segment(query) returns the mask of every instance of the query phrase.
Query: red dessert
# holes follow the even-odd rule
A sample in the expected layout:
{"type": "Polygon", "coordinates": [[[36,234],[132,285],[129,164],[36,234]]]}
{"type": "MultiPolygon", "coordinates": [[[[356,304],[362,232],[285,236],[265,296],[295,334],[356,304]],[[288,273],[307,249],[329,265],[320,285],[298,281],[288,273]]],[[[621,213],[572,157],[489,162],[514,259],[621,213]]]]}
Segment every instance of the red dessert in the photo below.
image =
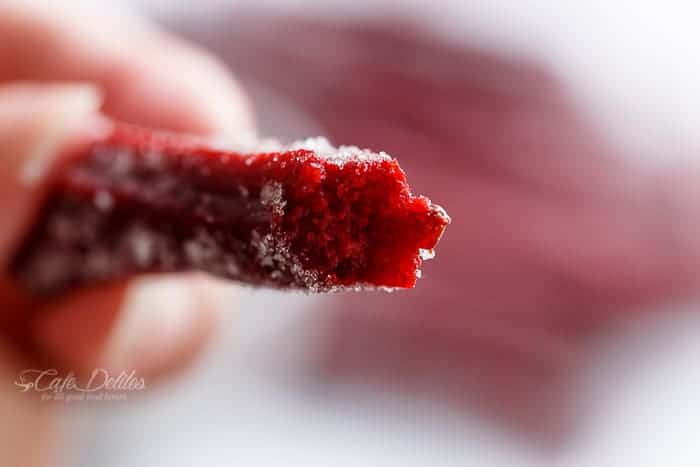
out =
{"type": "Polygon", "coordinates": [[[324,139],[308,140],[285,148],[273,143],[259,143],[263,150],[230,152],[213,148],[202,140],[118,124],[107,138],[95,142],[63,168],[34,229],[16,259],[15,272],[32,291],[45,294],[57,292],[74,285],[139,272],[196,269],[249,283],[320,291],[367,287],[406,288],[414,286],[423,255],[434,248],[450,218],[427,198],[412,195],[397,161],[383,153],[376,154],[353,147],[332,148],[324,139]]]}

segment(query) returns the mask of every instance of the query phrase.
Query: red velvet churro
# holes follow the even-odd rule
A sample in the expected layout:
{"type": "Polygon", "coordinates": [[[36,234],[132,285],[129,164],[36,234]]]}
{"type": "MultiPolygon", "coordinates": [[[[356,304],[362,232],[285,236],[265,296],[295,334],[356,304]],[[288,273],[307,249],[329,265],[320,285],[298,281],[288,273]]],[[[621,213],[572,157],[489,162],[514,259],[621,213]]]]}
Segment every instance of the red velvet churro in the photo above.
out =
{"type": "Polygon", "coordinates": [[[198,270],[251,284],[316,291],[367,288],[409,288],[415,285],[422,259],[430,255],[450,219],[443,209],[421,196],[412,196],[398,161],[383,153],[373,153],[353,147],[332,148],[324,139],[312,139],[283,147],[275,143],[259,143],[255,149],[221,150],[196,138],[117,124],[108,137],[91,143],[81,154],[74,155],[58,174],[36,222],[13,264],[15,273],[30,290],[42,295],[58,293],[74,286],[140,272],[198,270]]]}

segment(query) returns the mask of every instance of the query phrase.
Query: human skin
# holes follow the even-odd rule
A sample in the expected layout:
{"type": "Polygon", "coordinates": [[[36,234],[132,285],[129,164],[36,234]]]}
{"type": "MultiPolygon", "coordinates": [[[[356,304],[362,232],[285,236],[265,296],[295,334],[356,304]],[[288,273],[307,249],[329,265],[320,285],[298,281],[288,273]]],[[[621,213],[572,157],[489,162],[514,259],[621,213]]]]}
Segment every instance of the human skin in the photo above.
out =
{"type": "Polygon", "coordinates": [[[0,232],[0,354],[0,409],[4,419],[0,432],[0,451],[7,466],[46,466],[61,443],[59,428],[62,408],[57,404],[41,403],[36,392],[20,393],[14,384],[19,371],[39,365],[80,373],[102,366],[116,372],[133,369],[150,384],[160,376],[185,367],[210,338],[223,293],[220,285],[199,276],[182,276],[114,283],[83,290],[41,305],[31,304],[18,294],[6,272],[9,259],[32,219],[53,163],[83,135],[101,130],[104,115],[131,123],[199,134],[251,134],[255,128],[246,97],[224,68],[204,52],[172,36],[141,19],[121,12],[107,16],[62,6],[60,11],[4,1],[0,7],[0,210],[3,220],[0,232]]]}

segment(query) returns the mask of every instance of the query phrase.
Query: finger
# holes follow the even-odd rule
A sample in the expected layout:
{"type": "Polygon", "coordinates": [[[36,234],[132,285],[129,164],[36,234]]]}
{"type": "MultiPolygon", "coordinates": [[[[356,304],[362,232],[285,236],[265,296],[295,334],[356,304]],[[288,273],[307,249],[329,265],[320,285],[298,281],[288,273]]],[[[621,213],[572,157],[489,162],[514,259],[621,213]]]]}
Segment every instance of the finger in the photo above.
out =
{"type": "Polygon", "coordinates": [[[0,412],[3,416],[3,422],[0,426],[0,449],[2,453],[3,465],[22,467],[35,467],[48,465],[54,461],[57,448],[63,443],[59,421],[56,416],[60,411],[60,405],[40,402],[40,395],[34,391],[23,392],[13,384],[22,370],[32,368],[31,363],[22,360],[21,356],[15,353],[11,347],[0,341],[0,379],[3,383],[0,387],[0,412]]]}
{"type": "Polygon", "coordinates": [[[11,2],[0,7],[0,80],[34,79],[49,80],[84,80],[99,84],[105,91],[104,111],[110,116],[133,123],[175,130],[202,133],[251,133],[254,127],[249,104],[244,94],[225,68],[207,53],[161,31],[135,17],[124,14],[96,14],[82,8],[61,6],[61,11],[46,5],[40,7],[11,2]]]}
{"type": "Polygon", "coordinates": [[[118,119],[151,127],[203,134],[228,134],[245,139],[256,132],[249,103],[242,90],[223,67],[211,57],[199,50],[171,40],[155,40],[141,47],[142,52],[125,60],[100,82],[104,87],[106,96],[104,111],[118,119]]]}
{"type": "MultiPolygon", "coordinates": [[[[213,327],[216,304],[210,300],[210,286],[193,279],[185,279],[179,286],[170,287],[168,293],[159,295],[163,302],[152,301],[147,305],[136,299],[129,299],[126,283],[89,288],[32,312],[35,317],[33,346],[38,347],[41,353],[76,369],[102,364],[121,365],[153,372],[161,372],[185,363],[204,345],[213,327]],[[135,320],[140,324],[128,325],[135,320]],[[174,302],[172,297],[179,292],[174,302]]],[[[7,264],[14,248],[34,214],[42,194],[42,182],[63,151],[77,135],[91,127],[91,121],[97,128],[103,123],[96,112],[100,99],[94,87],[79,85],[39,85],[26,83],[0,87],[0,211],[11,220],[0,231],[0,258],[7,264]]],[[[20,306],[4,288],[7,281],[3,279],[0,300],[3,315],[9,314],[18,319],[12,312],[20,306]]],[[[23,305],[21,311],[29,316],[28,306],[23,305]]],[[[8,320],[3,318],[3,330],[8,320]]],[[[140,297],[149,296],[141,292],[140,297]]]]}
{"type": "Polygon", "coordinates": [[[34,212],[42,195],[41,182],[62,152],[83,133],[97,130],[103,123],[96,112],[100,102],[99,94],[93,86],[72,84],[54,85],[40,85],[24,83],[0,86],[0,211],[6,221],[0,231],[0,267],[6,267],[10,254],[34,212]]]}
{"type": "Polygon", "coordinates": [[[40,310],[33,325],[34,338],[41,354],[46,355],[51,363],[59,368],[85,374],[97,368],[104,368],[115,374],[124,371],[136,371],[139,375],[154,378],[186,366],[207,344],[215,327],[224,298],[222,286],[197,276],[186,275],[163,278],[143,278],[134,280],[132,284],[120,283],[88,288],[73,294],[40,310]]]}
{"type": "Polygon", "coordinates": [[[173,372],[188,365],[208,344],[220,319],[220,313],[229,301],[230,289],[224,284],[199,274],[187,274],[155,278],[143,278],[130,289],[124,308],[124,313],[107,343],[103,360],[104,366],[115,371],[135,368],[142,374],[152,378],[173,372]]]}

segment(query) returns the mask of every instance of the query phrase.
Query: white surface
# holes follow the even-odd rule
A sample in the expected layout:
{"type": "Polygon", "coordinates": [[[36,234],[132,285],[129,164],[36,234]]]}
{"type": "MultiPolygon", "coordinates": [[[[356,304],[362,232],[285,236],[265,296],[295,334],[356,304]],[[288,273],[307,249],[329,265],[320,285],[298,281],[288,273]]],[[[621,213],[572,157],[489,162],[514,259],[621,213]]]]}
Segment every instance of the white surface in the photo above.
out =
{"type": "Polygon", "coordinates": [[[622,346],[601,350],[601,364],[594,369],[591,397],[595,402],[593,411],[585,417],[582,432],[557,458],[546,457],[530,447],[489,428],[466,413],[450,413],[422,401],[392,397],[354,387],[327,393],[293,379],[294,370],[278,366],[285,335],[302,322],[314,298],[243,290],[241,296],[242,310],[228,314],[223,331],[213,350],[187,375],[128,405],[105,407],[95,414],[84,411],[81,416],[92,419],[81,465],[110,467],[167,465],[173,467],[198,465],[210,467],[238,465],[255,466],[406,466],[519,467],[682,466],[695,467],[700,464],[700,447],[696,441],[700,428],[700,374],[696,369],[700,351],[700,316],[692,312],[664,323],[646,324],[630,332],[622,346]]]}

